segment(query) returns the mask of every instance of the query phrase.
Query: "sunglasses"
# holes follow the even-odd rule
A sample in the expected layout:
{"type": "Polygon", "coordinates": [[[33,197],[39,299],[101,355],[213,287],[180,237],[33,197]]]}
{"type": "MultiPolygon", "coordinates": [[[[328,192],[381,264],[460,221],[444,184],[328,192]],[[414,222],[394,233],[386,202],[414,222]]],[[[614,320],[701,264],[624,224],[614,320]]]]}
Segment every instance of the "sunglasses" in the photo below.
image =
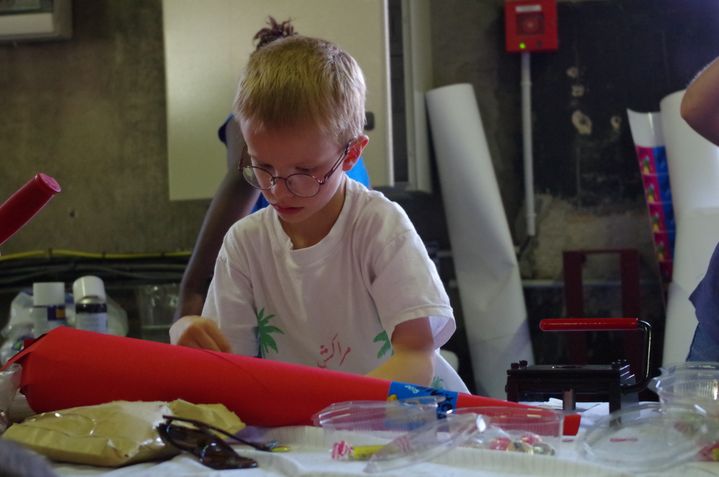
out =
{"type": "Polygon", "coordinates": [[[271,452],[286,451],[286,446],[280,446],[274,441],[267,443],[257,443],[244,440],[226,431],[196,420],[174,416],[162,415],[166,421],[155,426],[157,431],[163,441],[183,451],[189,452],[196,456],[202,464],[215,470],[255,468],[259,464],[251,458],[241,456],[223,439],[216,434],[219,434],[240,443],[254,448],[261,451],[271,452]],[[177,425],[174,421],[182,423],[177,425]]]}

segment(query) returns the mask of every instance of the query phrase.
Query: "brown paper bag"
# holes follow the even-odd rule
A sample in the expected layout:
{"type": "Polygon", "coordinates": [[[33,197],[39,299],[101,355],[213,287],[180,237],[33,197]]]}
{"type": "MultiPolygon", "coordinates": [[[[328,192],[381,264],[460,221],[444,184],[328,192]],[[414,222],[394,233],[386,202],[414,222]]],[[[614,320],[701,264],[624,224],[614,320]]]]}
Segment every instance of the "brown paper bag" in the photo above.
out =
{"type": "Polygon", "coordinates": [[[241,420],[222,404],[205,404],[197,405],[181,400],[169,402],[139,402],[117,401],[99,405],[78,407],[32,416],[21,423],[12,425],[2,437],[17,442],[53,460],[90,465],[113,467],[151,460],[168,458],[176,454],[177,450],[163,443],[154,427],[163,421],[162,414],[199,420],[213,426],[235,433],[245,427],[241,420]]]}

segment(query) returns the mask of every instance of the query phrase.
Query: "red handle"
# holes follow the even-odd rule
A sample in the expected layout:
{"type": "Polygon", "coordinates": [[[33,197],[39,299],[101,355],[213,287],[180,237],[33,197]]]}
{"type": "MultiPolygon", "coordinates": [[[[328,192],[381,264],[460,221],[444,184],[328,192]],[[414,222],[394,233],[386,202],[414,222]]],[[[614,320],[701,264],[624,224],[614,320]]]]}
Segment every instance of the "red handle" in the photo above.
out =
{"type": "Polygon", "coordinates": [[[6,200],[0,207],[0,246],[24,225],[57,193],[61,191],[61,187],[54,178],[42,173],[39,173],[6,200]]]}
{"type": "Polygon", "coordinates": [[[553,318],[551,319],[545,319],[541,320],[539,326],[540,330],[545,331],[600,331],[623,330],[633,330],[638,328],[639,318],[553,318]]]}

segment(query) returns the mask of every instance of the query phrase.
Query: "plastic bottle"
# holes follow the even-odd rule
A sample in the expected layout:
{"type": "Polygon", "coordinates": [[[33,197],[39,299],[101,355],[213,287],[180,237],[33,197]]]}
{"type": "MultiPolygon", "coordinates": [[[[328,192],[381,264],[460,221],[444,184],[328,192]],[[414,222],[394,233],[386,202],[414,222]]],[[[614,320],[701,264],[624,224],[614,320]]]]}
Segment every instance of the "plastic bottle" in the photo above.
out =
{"type": "Polygon", "coordinates": [[[65,294],[63,282],[37,282],[33,284],[33,307],[32,314],[36,336],[59,326],[67,325],[67,321],[65,305],[65,294]]]}
{"type": "Polygon", "coordinates": [[[106,295],[103,281],[99,278],[95,276],[84,276],[77,279],[73,284],[73,294],[75,302],[75,328],[102,333],[108,333],[108,321],[106,295]]]}

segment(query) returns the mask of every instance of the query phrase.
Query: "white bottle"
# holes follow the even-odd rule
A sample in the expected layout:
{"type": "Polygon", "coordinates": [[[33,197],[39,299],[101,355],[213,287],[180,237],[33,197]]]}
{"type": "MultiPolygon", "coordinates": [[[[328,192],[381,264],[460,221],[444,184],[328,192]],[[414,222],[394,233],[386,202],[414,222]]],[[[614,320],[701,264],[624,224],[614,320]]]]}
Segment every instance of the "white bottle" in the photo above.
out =
{"type": "Polygon", "coordinates": [[[108,321],[106,295],[103,281],[99,278],[95,276],[84,276],[77,279],[73,284],[73,293],[75,304],[75,328],[102,333],[108,333],[108,321]]]}
{"type": "Polygon", "coordinates": [[[67,321],[65,303],[65,291],[63,282],[37,282],[33,284],[33,306],[32,315],[35,326],[35,332],[37,336],[43,333],[59,326],[67,326],[67,321]]]}

